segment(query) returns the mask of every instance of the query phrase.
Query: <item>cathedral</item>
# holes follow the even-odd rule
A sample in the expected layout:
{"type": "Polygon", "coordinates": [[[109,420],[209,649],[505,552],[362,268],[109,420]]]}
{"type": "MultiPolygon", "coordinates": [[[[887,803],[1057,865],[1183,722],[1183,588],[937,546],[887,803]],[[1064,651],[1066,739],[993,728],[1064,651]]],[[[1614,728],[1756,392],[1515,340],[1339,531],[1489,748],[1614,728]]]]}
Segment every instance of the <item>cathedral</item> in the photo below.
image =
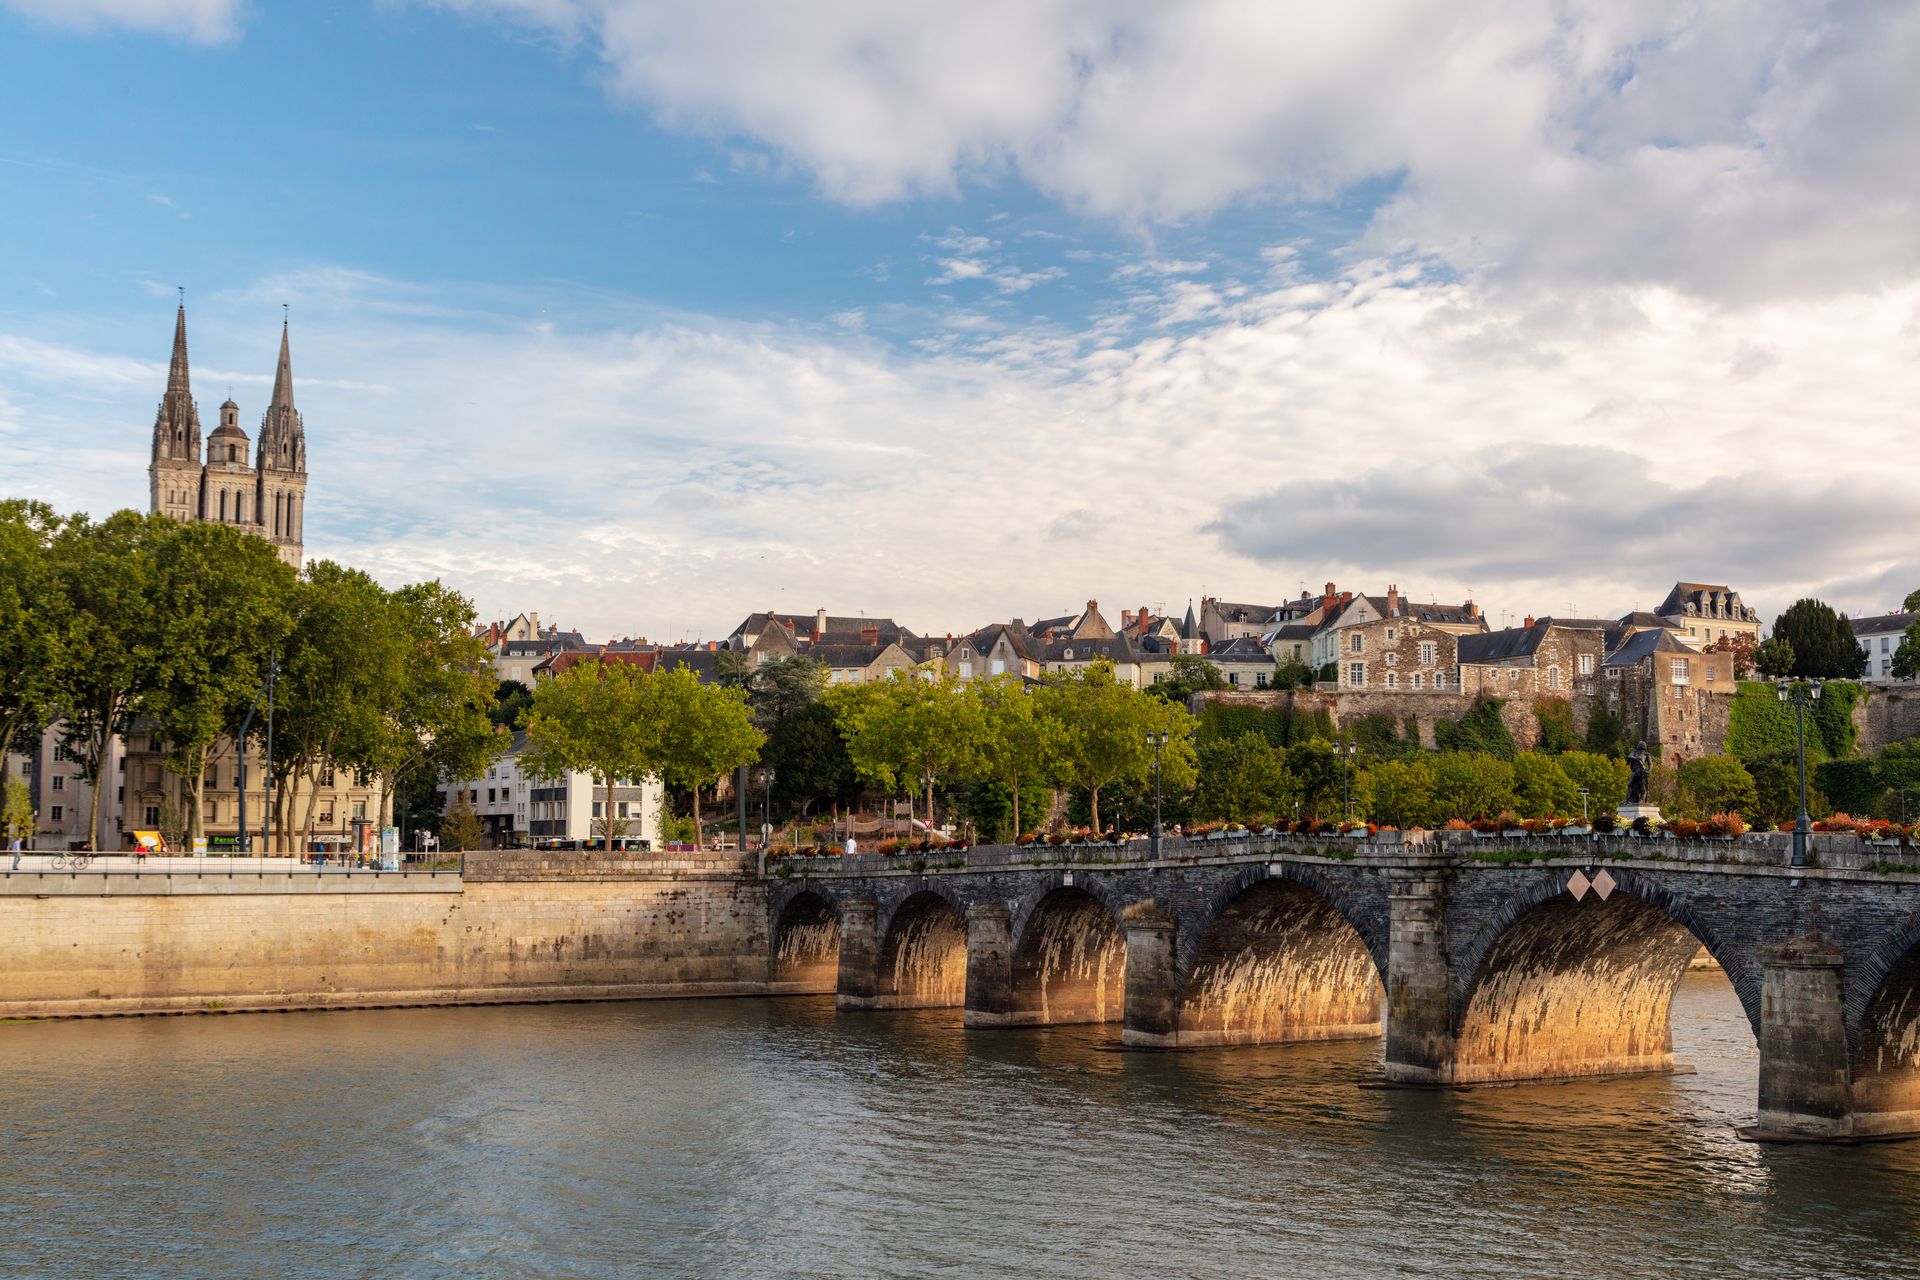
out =
{"type": "Polygon", "coordinates": [[[203,461],[201,426],[190,386],[184,305],[178,311],[167,385],[154,424],[150,473],[151,511],[189,522],[219,522],[233,525],[271,541],[284,561],[298,569],[302,563],[306,473],[304,426],[294,406],[287,328],[284,324],[270,403],[260,423],[257,447],[250,462],[248,434],[239,425],[239,408],[230,398],[219,407],[219,423],[206,440],[203,461]]]}

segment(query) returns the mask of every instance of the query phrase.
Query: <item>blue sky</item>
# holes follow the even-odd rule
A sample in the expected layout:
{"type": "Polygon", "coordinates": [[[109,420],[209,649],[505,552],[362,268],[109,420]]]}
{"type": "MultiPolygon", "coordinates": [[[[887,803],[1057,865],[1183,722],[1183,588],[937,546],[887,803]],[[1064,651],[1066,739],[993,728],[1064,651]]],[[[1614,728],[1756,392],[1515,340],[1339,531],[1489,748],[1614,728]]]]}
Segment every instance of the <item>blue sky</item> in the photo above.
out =
{"type": "Polygon", "coordinates": [[[292,307],[296,380],[310,433],[312,549],[399,579],[444,575],[491,614],[531,608],[604,634],[715,635],[752,607],[869,609],[937,632],[1077,605],[1182,607],[1191,595],[1272,601],[1323,582],[1484,601],[1494,615],[1648,605],[1676,578],[1729,580],[1769,609],[1813,589],[1854,610],[1881,610],[1920,582],[1914,506],[1887,478],[1918,460],[1909,421],[1920,341],[1919,185],[1901,139],[1919,109],[1920,22],[1870,5],[1754,6],[1737,15],[1633,5],[1466,5],[1444,14],[1384,0],[1286,21],[1263,5],[1207,0],[1187,8],[1049,0],[949,12],[839,3],[688,9],[642,0],[461,0],[294,5],[224,0],[0,0],[0,460],[0,488],[98,512],[143,502],[146,433],[161,386],[174,285],[186,286],[203,419],[231,385],[250,428],[263,405],[282,301],[292,307]]]}

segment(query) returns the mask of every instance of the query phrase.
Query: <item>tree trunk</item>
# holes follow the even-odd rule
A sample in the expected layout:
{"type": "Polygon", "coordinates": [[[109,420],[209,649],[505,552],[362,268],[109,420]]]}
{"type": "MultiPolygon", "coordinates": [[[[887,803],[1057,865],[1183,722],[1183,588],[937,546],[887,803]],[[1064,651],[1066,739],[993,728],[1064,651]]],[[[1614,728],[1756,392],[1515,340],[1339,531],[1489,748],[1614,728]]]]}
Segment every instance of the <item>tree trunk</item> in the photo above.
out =
{"type": "Polygon", "coordinates": [[[704,849],[704,841],[701,810],[700,786],[696,784],[691,788],[692,806],[692,815],[696,833],[695,848],[704,849]]]}
{"type": "Polygon", "coordinates": [[[613,847],[614,792],[615,786],[613,775],[608,774],[604,786],[603,817],[603,848],[610,853],[613,847]]]}
{"type": "Polygon", "coordinates": [[[105,852],[100,827],[100,808],[102,792],[111,782],[106,758],[107,744],[112,736],[109,730],[111,716],[103,718],[101,732],[89,739],[88,750],[92,760],[92,789],[88,833],[88,845],[96,852],[105,852]]]}
{"type": "Polygon", "coordinates": [[[204,812],[205,772],[212,744],[205,744],[188,752],[188,768],[182,775],[187,787],[188,806],[186,842],[189,852],[195,847],[195,841],[205,836],[204,812]]]}
{"type": "Polygon", "coordinates": [[[1091,823],[1093,832],[1097,834],[1102,830],[1100,823],[1099,810],[1099,785],[1093,785],[1089,787],[1091,806],[1091,823]]]}
{"type": "Polygon", "coordinates": [[[934,774],[930,768],[925,774],[927,835],[931,839],[934,829],[934,774]]]}
{"type": "Polygon", "coordinates": [[[320,787],[317,769],[307,769],[307,779],[309,786],[309,792],[303,818],[301,824],[301,847],[310,849],[314,840],[317,811],[317,803],[320,787]]]}
{"type": "Polygon", "coordinates": [[[1020,790],[1019,781],[1016,775],[1012,788],[1013,837],[1016,841],[1023,832],[1020,820],[1020,790]]]}

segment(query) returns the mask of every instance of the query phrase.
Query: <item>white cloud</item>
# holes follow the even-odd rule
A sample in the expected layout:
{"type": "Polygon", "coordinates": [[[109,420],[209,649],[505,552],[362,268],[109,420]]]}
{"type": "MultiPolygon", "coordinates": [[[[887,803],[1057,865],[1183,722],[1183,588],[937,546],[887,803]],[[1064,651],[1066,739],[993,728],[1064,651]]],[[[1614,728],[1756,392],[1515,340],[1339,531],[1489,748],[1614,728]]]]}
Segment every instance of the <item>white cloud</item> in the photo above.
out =
{"type": "Polygon", "coordinates": [[[647,107],[668,126],[708,133],[812,173],[829,197],[857,204],[956,191],[964,182],[1014,175],[1077,208],[1127,220],[1182,220],[1252,196],[1317,201],[1367,181],[1392,184],[1370,231],[1374,248],[1441,253],[1452,266],[1525,278],[1668,283],[1726,296],[1772,296],[1875,284],[1884,264],[1920,262],[1920,169],[1911,162],[1910,126],[1920,113],[1920,8],[1858,0],[1674,6],[1654,0],[1575,0],[1555,6],[1476,0],[1450,5],[1384,0],[1317,8],[1234,0],[991,0],[949,7],[761,0],[700,8],[652,0],[445,0],[449,7],[534,23],[598,47],[614,94],[647,107]]]}
{"type": "MultiPolygon", "coordinates": [[[[1920,510],[1891,487],[1920,464],[1909,419],[1920,390],[1920,281],[1812,302],[1727,306],[1647,287],[1528,296],[1383,260],[1326,281],[1253,289],[1185,328],[1118,337],[970,323],[928,354],[904,356],[845,324],[750,325],[651,311],[602,294],[415,287],[356,272],[312,270],[209,299],[189,315],[197,362],[270,371],[282,299],[293,303],[296,388],[310,434],[313,549],[401,581],[441,574],[494,614],[530,608],[598,634],[714,635],[754,607],[870,609],[940,632],[1085,601],[1178,606],[1204,588],[1232,598],[1276,599],[1324,581],[1478,599],[1494,612],[1617,611],[1654,599],[1676,578],[1726,578],[1765,610],[1811,590],[1853,609],[1883,609],[1920,581],[1920,510]]],[[[161,305],[132,355],[0,335],[0,489],[101,511],[143,502],[147,431],[161,388],[172,309],[161,305]]],[[[1142,305],[1164,311],[1194,283],[1176,275],[1142,305]]],[[[258,381],[237,388],[249,427],[262,407],[258,381]]],[[[225,391],[200,372],[203,403],[225,391]]]]}
{"type": "Polygon", "coordinates": [[[1,7],[48,26],[84,34],[117,29],[181,38],[203,43],[219,43],[239,36],[246,0],[0,0],[1,7]]]}

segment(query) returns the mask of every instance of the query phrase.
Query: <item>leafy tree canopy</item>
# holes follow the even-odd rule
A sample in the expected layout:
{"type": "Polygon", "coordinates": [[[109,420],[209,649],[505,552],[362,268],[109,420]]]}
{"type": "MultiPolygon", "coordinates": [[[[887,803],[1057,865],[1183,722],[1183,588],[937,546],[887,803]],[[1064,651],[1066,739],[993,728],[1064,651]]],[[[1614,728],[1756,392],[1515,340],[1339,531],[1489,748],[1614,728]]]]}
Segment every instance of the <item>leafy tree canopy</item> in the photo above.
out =
{"type": "Polygon", "coordinates": [[[1794,658],[1789,674],[1802,679],[1859,678],[1865,671],[1866,655],[1860,648],[1849,621],[1818,599],[1804,598],[1792,605],[1775,620],[1773,637],[1786,640],[1792,647],[1794,658]]]}

